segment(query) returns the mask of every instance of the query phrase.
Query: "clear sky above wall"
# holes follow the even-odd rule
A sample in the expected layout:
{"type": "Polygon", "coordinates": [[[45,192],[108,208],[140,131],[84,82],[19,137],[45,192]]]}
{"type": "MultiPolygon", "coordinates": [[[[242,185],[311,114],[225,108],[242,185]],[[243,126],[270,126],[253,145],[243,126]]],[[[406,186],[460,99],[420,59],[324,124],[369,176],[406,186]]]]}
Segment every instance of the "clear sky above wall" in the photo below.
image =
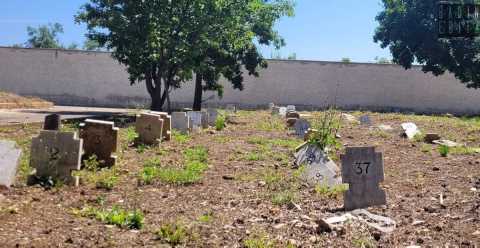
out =
{"type": "MultiPolygon", "coordinates": [[[[296,16],[292,18],[284,18],[277,26],[280,33],[286,40],[287,44],[280,52],[285,57],[292,53],[296,53],[297,59],[338,61],[346,56],[355,62],[372,62],[376,56],[390,58],[388,49],[382,49],[373,42],[373,34],[377,24],[375,17],[381,8],[380,0],[297,0],[296,16]]],[[[62,43],[66,45],[76,43],[81,47],[85,39],[85,26],[75,24],[73,18],[81,6],[87,0],[2,0],[0,4],[0,46],[8,46],[13,44],[24,43],[27,39],[26,26],[36,26],[49,23],[60,22],[64,27],[65,32],[60,38],[62,43]]],[[[269,58],[274,51],[270,48],[262,48],[264,56],[269,58]]]]}

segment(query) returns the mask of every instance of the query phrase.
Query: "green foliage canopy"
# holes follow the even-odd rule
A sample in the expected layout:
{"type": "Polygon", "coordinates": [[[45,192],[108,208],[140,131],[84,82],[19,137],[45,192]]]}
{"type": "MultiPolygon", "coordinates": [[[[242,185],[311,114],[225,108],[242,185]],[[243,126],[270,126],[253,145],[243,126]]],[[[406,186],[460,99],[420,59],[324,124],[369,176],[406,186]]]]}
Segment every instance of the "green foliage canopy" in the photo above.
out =
{"type": "Polygon", "coordinates": [[[438,0],[382,0],[384,9],[379,13],[376,19],[379,23],[379,27],[375,30],[374,41],[380,44],[382,48],[389,48],[393,57],[392,62],[399,64],[408,69],[416,62],[421,64],[424,72],[431,72],[437,76],[449,71],[470,88],[480,88],[480,44],[478,39],[439,39],[437,33],[437,28],[435,12],[438,0]]]}

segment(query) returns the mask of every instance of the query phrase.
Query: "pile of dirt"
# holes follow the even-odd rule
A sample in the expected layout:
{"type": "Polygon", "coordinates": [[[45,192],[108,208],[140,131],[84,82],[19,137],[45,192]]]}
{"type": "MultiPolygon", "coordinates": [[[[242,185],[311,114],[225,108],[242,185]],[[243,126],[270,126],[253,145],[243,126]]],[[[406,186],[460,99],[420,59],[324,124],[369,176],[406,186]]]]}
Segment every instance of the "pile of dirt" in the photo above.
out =
{"type": "Polygon", "coordinates": [[[25,97],[10,93],[0,91],[0,109],[7,109],[30,108],[45,108],[52,107],[53,103],[44,100],[39,98],[33,97],[25,97]]]}

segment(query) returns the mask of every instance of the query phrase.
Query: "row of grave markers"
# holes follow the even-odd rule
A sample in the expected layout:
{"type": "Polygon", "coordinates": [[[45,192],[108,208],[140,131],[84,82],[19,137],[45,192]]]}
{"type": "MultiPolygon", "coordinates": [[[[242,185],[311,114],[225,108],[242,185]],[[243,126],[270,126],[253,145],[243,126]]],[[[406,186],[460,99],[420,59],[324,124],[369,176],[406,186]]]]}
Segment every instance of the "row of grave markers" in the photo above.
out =
{"type": "MultiPolygon", "coordinates": [[[[111,167],[115,165],[117,157],[113,154],[117,152],[119,128],[115,127],[114,122],[87,119],[84,123],[80,124],[79,132],[60,132],[61,116],[56,114],[47,116],[44,123],[44,128],[37,137],[32,139],[30,159],[30,166],[36,171],[29,179],[30,184],[49,181],[54,182],[60,182],[70,185],[78,185],[80,179],[74,176],[71,172],[81,170],[82,161],[95,155],[101,167],[111,167]]],[[[137,115],[135,129],[138,134],[137,143],[148,145],[157,145],[164,141],[171,141],[172,127],[183,133],[194,132],[215,124],[218,114],[217,109],[210,109],[205,112],[173,112],[171,116],[167,113],[148,111],[137,115]]],[[[17,148],[15,142],[5,141],[0,141],[0,162],[2,173],[0,173],[0,186],[7,187],[13,185],[17,169],[20,162],[21,150],[17,148]]]]}
{"type": "MultiPolygon", "coordinates": [[[[302,176],[303,180],[312,185],[324,185],[331,187],[344,183],[349,185],[348,189],[344,194],[344,207],[346,211],[374,206],[386,204],[386,192],[380,188],[379,183],[384,182],[383,159],[383,153],[375,151],[375,147],[347,147],[345,154],[341,155],[341,162],[342,166],[341,171],[338,167],[320,148],[315,145],[305,142],[296,149],[295,158],[295,165],[299,167],[303,164],[305,167],[302,176]]],[[[272,115],[279,115],[286,119],[286,127],[295,129],[295,135],[307,142],[309,135],[317,131],[310,128],[310,123],[297,112],[295,106],[291,105],[284,107],[277,107],[273,103],[269,105],[272,115]]],[[[371,125],[371,119],[367,115],[361,117],[361,124],[367,125],[371,125]]]]}

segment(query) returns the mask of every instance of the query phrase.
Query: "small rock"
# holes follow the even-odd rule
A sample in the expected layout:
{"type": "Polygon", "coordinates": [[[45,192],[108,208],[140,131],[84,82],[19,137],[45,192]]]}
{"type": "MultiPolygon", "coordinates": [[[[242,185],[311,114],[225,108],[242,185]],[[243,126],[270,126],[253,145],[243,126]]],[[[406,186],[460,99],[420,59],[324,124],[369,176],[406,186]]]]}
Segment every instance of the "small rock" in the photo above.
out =
{"type": "Polygon", "coordinates": [[[415,220],[412,224],[412,226],[417,226],[421,225],[425,223],[425,221],[419,220],[415,220]]]}
{"type": "Polygon", "coordinates": [[[264,181],[259,181],[258,184],[260,187],[263,187],[267,185],[268,184],[264,181]]]}
{"type": "Polygon", "coordinates": [[[216,134],[216,131],[211,129],[207,131],[209,132],[207,133],[212,134],[216,134]]]}
{"type": "Polygon", "coordinates": [[[274,225],[273,228],[276,229],[281,229],[287,225],[283,223],[279,223],[281,224],[274,225]]]}
{"type": "Polygon", "coordinates": [[[374,232],[372,235],[375,240],[378,241],[381,239],[382,233],[380,232],[374,232]]]}
{"type": "Polygon", "coordinates": [[[433,167],[432,170],[435,171],[440,171],[440,168],[438,167],[433,167]]]}
{"type": "Polygon", "coordinates": [[[474,236],[480,236],[480,230],[478,230],[473,233],[471,234],[474,236]]]}
{"type": "Polygon", "coordinates": [[[317,234],[328,233],[332,232],[332,228],[325,220],[321,219],[319,220],[317,220],[316,223],[318,225],[316,230],[317,234]]]}
{"type": "Polygon", "coordinates": [[[389,125],[386,125],[382,124],[378,126],[379,129],[385,131],[389,131],[393,130],[393,127],[389,125]]]}
{"type": "Polygon", "coordinates": [[[233,180],[236,178],[232,175],[223,175],[222,179],[223,178],[225,180],[233,180]]]}
{"type": "Polygon", "coordinates": [[[291,210],[294,209],[298,209],[296,210],[300,211],[302,210],[300,206],[298,204],[291,202],[287,205],[287,208],[291,210]]]}
{"type": "Polygon", "coordinates": [[[426,207],[424,207],[424,211],[428,212],[429,213],[436,213],[437,211],[438,210],[433,207],[429,206],[426,207]]]}

